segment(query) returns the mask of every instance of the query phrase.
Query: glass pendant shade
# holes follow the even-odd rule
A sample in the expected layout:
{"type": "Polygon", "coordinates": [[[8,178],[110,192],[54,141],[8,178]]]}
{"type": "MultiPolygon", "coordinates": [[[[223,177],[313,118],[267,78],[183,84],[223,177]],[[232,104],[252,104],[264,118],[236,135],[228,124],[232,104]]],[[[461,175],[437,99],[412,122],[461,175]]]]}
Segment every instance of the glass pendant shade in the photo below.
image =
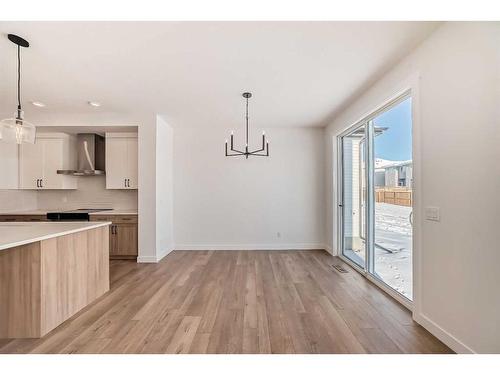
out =
{"type": "Polygon", "coordinates": [[[21,144],[22,143],[29,143],[34,144],[36,135],[36,128],[33,124],[23,119],[21,115],[20,117],[4,119],[5,120],[0,121],[0,138],[2,141],[21,144]]]}
{"type": "Polygon", "coordinates": [[[7,36],[10,41],[17,45],[17,110],[13,118],[4,119],[0,121],[0,139],[5,142],[18,143],[18,144],[27,143],[35,144],[36,128],[32,123],[25,120],[21,105],[21,47],[25,48],[29,47],[29,42],[19,36],[12,34],[8,34],[7,36]]]}

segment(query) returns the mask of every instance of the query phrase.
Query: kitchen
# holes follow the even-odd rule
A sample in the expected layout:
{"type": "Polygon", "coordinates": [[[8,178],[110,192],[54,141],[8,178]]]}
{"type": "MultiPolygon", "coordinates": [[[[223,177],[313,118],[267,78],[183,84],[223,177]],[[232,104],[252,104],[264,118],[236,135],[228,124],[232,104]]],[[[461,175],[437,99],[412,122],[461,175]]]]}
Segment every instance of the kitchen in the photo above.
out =
{"type": "Polygon", "coordinates": [[[81,127],[74,129],[70,127],[46,127],[39,130],[36,143],[19,145],[2,142],[0,146],[0,153],[6,162],[7,173],[2,174],[0,189],[4,189],[1,194],[7,198],[13,196],[12,208],[0,210],[0,222],[85,221],[111,221],[110,232],[110,257],[136,260],[138,253],[138,214],[137,210],[138,184],[137,161],[137,129],[133,127],[123,127],[111,132],[97,127],[81,127]],[[34,198],[28,201],[22,200],[20,205],[15,202],[19,193],[34,198]]]}
{"type": "Polygon", "coordinates": [[[138,260],[138,218],[137,127],[126,127],[109,129],[96,127],[44,127],[37,132],[35,144],[0,142],[0,154],[5,163],[0,185],[3,201],[10,201],[11,209],[5,209],[5,203],[0,212],[0,250],[2,254],[0,261],[2,286],[0,301],[3,306],[0,333],[0,338],[41,337],[109,290],[109,259],[138,260]],[[22,304],[8,303],[20,295],[22,304]],[[29,198],[19,200],[20,194],[29,198]],[[33,288],[41,294],[32,293],[33,288]],[[74,287],[82,284],[87,287],[74,287]]]}

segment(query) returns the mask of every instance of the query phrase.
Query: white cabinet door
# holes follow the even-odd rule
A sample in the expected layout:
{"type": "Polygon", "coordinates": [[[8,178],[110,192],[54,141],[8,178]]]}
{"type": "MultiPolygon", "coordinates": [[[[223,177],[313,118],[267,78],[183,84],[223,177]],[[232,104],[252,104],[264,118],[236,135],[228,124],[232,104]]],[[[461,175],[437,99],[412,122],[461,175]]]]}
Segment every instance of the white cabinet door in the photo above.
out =
{"type": "Polygon", "coordinates": [[[106,189],[126,189],[126,178],[128,166],[128,159],[127,152],[128,138],[112,138],[106,137],[106,189]]]}
{"type": "Polygon", "coordinates": [[[138,189],[138,147],[137,136],[130,135],[130,133],[106,133],[106,189],[138,189]]]}
{"type": "Polygon", "coordinates": [[[20,158],[19,163],[19,189],[36,189],[40,188],[40,183],[43,177],[43,152],[44,146],[42,141],[37,140],[35,144],[24,144],[20,145],[20,150],[19,154],[20,158]]]}
{"type": "Polygon", "coordinates": [[[128,166],[127,175],[127,188],[134,189],[138,188],[138,138],[128,138],[127,147],[128,166]]]}
{"type": "Polygon", "coordinates": [[[42,182],[40,186],[44,189],[60,189],[64,188],[64,180],[67,176],[57,174],[57,169],[63,169],[63,160],[64,156],[63,151],[63,139],[49,138],[40,142],[43,146],[42,182]]]}
{"type": "Polygon", "coordinates": [[[9,143],[0,141],[0,164],[1,168],[0,175],[0,189],[18,189],[19,185],[18,168],[19,163],[18,154],[18,147],[17,143],[9,143]]]}
{"type": "Polygon", "coordinates": [[[76,178],[77,177],[57,174],[57,170],[64,169],[72,169],[77,166],[70,162],[71,158],[71,152],[75,152],[74,147],[71,147],[69,136],[62,133],[56,133],[59,135],[49,134],[51,135],[43,134],[36,138],[36,144],[22,144],[19,149],[19,188],[24,189],[77,189],[76,178]]]}

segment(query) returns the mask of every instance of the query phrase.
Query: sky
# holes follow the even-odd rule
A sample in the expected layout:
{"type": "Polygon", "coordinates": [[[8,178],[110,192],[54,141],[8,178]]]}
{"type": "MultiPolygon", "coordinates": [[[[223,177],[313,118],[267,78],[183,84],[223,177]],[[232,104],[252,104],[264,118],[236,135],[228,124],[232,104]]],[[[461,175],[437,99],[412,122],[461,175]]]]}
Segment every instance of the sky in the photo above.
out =
{"type": "Polygon", "coordinates": [[[411,109],[411,98],[408,98],[394,107],[383,113],[374,119],[375,126],[388,127],[389,129],[375,138],[375,158],[398,161],[401,160],[412,160],[412,132],[411,109]]]}

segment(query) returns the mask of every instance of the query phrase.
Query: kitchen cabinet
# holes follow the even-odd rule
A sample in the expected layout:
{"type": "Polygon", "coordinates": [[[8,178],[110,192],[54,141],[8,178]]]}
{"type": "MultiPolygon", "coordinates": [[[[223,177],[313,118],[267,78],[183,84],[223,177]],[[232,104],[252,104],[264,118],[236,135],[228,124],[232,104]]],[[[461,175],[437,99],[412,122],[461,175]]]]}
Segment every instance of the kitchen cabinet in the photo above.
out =
{"type": "Polygon", "coordinates": [[[138,230],[137,215],[116,215],[112,216],[100,215],[90,215],[90,221],[108,221],[112,222],[109,231],[109,239],[110,259],[136,259],[138,255],[138,230]]]}
{"type": "Polygon", "coordinates": [[[0,214],[0,222],[34,222],[47,221],[46,215],[21,215],[23,214],[17,215],[4,215],[0,214]]]}
{"type": "Polygon", "coordinates": [[[137,133],[106,133],[106,189],[138,189],[138,142],[137,133]]]}
{"type": "Polygon", "coordinates": [[[66,169],[76,169],[76,157],[75,153],[76,145],[76,140],[73,136],[62,133],[42,133],[37,136],[35,144],[23,144],[19,146],[19,189],[34,189],[38,190],[49,189],[77,189],[77,182],[74,176],[63,175],[57,174],[57,170],[66,169]]]}
{"type": "Polygon", "coordinates": [[[138,244],[138,235],[137,224],[114,224],[114,252],[111,256],[122,257],[137,257],[138,253],[137,242],[138,244]]]}
{"type": "Polygon", "coordinates": [[[9,143],[0,141],[0,153],[1,167],[2,169],[0,175],[0,189],[17,189],[19,185],[18,184],[18,170],[19,166],[18,147],[17,143],[9,143]]]}

